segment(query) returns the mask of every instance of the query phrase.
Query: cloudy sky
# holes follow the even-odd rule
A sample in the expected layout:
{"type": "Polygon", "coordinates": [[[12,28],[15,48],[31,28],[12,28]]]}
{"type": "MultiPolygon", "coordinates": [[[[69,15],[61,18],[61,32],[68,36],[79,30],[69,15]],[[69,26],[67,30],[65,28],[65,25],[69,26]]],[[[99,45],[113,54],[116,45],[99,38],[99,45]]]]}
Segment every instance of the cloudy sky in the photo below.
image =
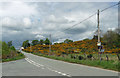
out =
{"type": "MultiPolygon", "coordinates": [[[[2,28],[0,35],[2,34],[2,40],[7,42],[8,41],[12,40],[13,41],[13,45],[17,46],[15,47],[21,46],[23,40],[24,41],[25,40],[44,39],[48,37],[49,39],[49,34],[51,34],[52,43],[53,42],[60,42],[67,38],[71,39],[75,41],[77,40],[81,40],[87,38],[92,38],[94,34],[94,33],[97,29],[97,15],[95,15],[91,18],[78,25],[74,26],[76,27],[71,28],[74,24],[78,23],[93,14],[97,12],[98,8],[99,9],[101,10],[112,5],[116,4],[116,2],[22,2],[18,1],[16,2],[0,2],[0,15],[1,19],[0,20],[0,24],[2,28]]],[[[116,6],[114,7],[109,9],[105,11],[100,13],[100,27],[103,33],[110,29],[114,30],[114,29],[118,27],[118,6],[116,6]]]]}

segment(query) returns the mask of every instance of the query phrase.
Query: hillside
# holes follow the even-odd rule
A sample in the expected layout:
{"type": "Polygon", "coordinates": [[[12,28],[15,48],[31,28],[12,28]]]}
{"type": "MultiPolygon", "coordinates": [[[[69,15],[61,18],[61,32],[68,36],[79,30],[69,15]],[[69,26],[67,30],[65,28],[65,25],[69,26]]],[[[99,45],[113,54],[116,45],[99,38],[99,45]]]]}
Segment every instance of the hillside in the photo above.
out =
{"type": "MultiPolygon", "coordinates": [[[[66,55],[71,54],[85,54],[83,53],[90,54],[98,54],[98,51],[97,40],[95,39],[88,40],[90,39],[86,40],[72,42],[67,44],[68,43],[60,43],[52,45],[51,46],[51,52],[49,52],[49,45],[40,45],[40,44],[26,48],[25,50],[24,48],[24,51],[31,52],[37,52],[42,54],[51,55],[55,55],[59,56],[63,54],[68,54],[66,55]]],[[[108,45],[104,44],[103,40],[102,42],[103,48],[105,51],[104,53],[116,53],[120,52],[120,47],[115,48],[117,47],[114,45],[113,44],[114,47],[112,49],[106,46],[108,45]]]]}
{"type": "Polygon", "coordinates": [[[103,48],[105,51],[100,54],[98,52],[97,39],[93,39],[89,40],[90,39],[86,39],[84,40],[78,41],[67,43],[59,43],[52,45],[51,46],[51,52],[49,46],[50,45],[42,45],[38,44],[33,46],[28,47],[23,51],[30,53],[40,56],[42,56],[53,59],[65,61],[73,63],[75,63],[87,65],[98,67],[106,69],[112,69],[110,70],[120,71],[120,67],[119,63],[120,65],[119,59],[120,61],[120,46],[116,45],[111,45],[111,47],[108,47],[108,46],[105,42],[101,41],[102,42],[103,48]]]}

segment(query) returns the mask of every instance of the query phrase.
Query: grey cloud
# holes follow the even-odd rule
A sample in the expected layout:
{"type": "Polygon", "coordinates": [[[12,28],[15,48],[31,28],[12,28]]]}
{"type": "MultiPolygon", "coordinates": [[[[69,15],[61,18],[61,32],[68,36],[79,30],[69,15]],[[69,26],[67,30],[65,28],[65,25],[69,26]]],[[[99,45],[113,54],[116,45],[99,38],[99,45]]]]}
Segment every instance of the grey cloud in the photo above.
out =
{"type": "MultiPolygon", "coordinates": [[[[97,28],[97,21],[96,16],[88,20],[83,23],[76,26],[68,30],[64,31],[64,30],[69,28],[73,25],[81,21],[86,18],[90,15],[96,12],[98,8],[100,8],[102,9],[111,5],[111,3],[104,3],[96,2],[90,3],[84,2],[86,3],[78,2],[60,2],[56,3],[50,2],[52,3],[40,2],[28,2],[20,4],[21,5],[27,6],[27,8],[32,8],[32,9],[28,9],[25,11],[25,8],[21,16],[16,17],[19,18],[15,20],[16,25],[12,26],[8,25],[9,26],[3,26],[3,31],[2,29],[3,35],[3,40],[7,41],[12,40],[14,40],[17,46],[18,45],[17,41],[21,41],[20,43],[25,40],[29,40],[38,39],[40,38],[36,38],[36,34],[34,33],[40,34],[45,37],[44,40],[47,37],[49,37],[49,34],[52,34],[52,40],[54,41],[58,41],[60,37],[61,38],[65,39],[66,38],[70,38],[74,40],[80,40],[87,37],[87,38],[91,38],[94,33],[92,32],[95,31],[97,28]],[[25,27],[23,23],[23,20],[20,21],[20,19],[24,19],[25,18],[29,18],[29,19],[25,21],[27,22],[26,25],[30,25],[25,27]],[[30,11],[28,10],[32,10],[30,11]],[[27,13],[26,11],[28,11],[27,13]],[[39,19],[41,20],[38,20],[39,19]],[[32,21],[29,21],[30,20],[32,21]]],[[[117,9],[119,8],[111,8],[111,9],[106,11],[100,15],[100,22],[101,30],[106,31],[108,27],[109,28],[113,28],[118,26],[116,26],[117,22],[117,9]],[[107,27],[105,27],[101,26],[103,25],[107,27]]],[[[7,7],[8,11],[5,11],[9,13],[10,9],[8,4],[6,4],[6,9],[7,7]]],[[[16,16],[15,12],[11,15],[15,14],[16,16]]],[[[22,11],[22,8],[18,8],[21,9],[22,11]]],[[[10,16],[13,17],[15,16],[10,16]]],[[[0,6],[2,6],[1,4],[0,6]]],[[[11,11],[10,13],[12,13],[11,11]]],[[[20,15],[21,13],[19,14],[20,15]]]]}

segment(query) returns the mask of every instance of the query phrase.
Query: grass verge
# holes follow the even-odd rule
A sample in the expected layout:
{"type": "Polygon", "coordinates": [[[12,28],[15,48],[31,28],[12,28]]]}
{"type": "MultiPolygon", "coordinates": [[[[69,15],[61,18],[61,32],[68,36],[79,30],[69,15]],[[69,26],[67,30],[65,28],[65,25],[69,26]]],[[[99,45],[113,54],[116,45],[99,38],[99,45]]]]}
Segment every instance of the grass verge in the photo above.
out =
{"type": "Polygon", "coordinates": [[[109,61],[101,60],[103,61],[97,60],[93,60],[87,59],[85,60],[73,59],[61,57],[53,56],[44,55],[39,53],[31,53],[39,56],[42,56],[48,58],[57,60],[61,60],[67,62],[80,64],[90,66],[97,67],[101,68],[106,69],[117,71],[119,71],[120,73],[120,62],[119,61],[115,61],[111,60],[109,61]]]}
{"type": "Polygon", "coordinates": [[[17,60],[25,58],[24,54],[20,53],[18,55],[12,58],[4,59],[2,59],[2,62],[7,62],[17,60]]]}

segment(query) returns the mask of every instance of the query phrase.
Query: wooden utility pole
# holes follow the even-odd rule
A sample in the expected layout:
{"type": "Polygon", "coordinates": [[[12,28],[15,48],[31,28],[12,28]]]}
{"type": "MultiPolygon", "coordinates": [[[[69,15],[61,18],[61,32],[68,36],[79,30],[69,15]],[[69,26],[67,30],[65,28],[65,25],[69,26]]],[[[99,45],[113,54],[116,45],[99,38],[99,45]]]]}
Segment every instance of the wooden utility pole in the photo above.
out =
{"type": "MultiPolygon", "coordinates": [[[[100,62],[102,60],[101,55],[100,51],[101,52],[100,46],[101,48],[100,36],[100,32],[99,19],[99,9],[97,15],[98,21],[98,45],[99,49],[98,47],[98,53],[100,53],[100,62]]],[[[98,55],[99,57],[99,54],[98,55]]]]}
{"type": "Polygon", "coordinates": [[[30,47],[30,52],[32,50],[31,47],[31,45],[32,41],[29,41],[30,47]]]}
{"type": "Polygon", "coordinates": [[[99,9],[98,11],[98,15],[97,13],[98,19],[98,44],[100,41],[100,32],[99,21],[99,9]]]}

